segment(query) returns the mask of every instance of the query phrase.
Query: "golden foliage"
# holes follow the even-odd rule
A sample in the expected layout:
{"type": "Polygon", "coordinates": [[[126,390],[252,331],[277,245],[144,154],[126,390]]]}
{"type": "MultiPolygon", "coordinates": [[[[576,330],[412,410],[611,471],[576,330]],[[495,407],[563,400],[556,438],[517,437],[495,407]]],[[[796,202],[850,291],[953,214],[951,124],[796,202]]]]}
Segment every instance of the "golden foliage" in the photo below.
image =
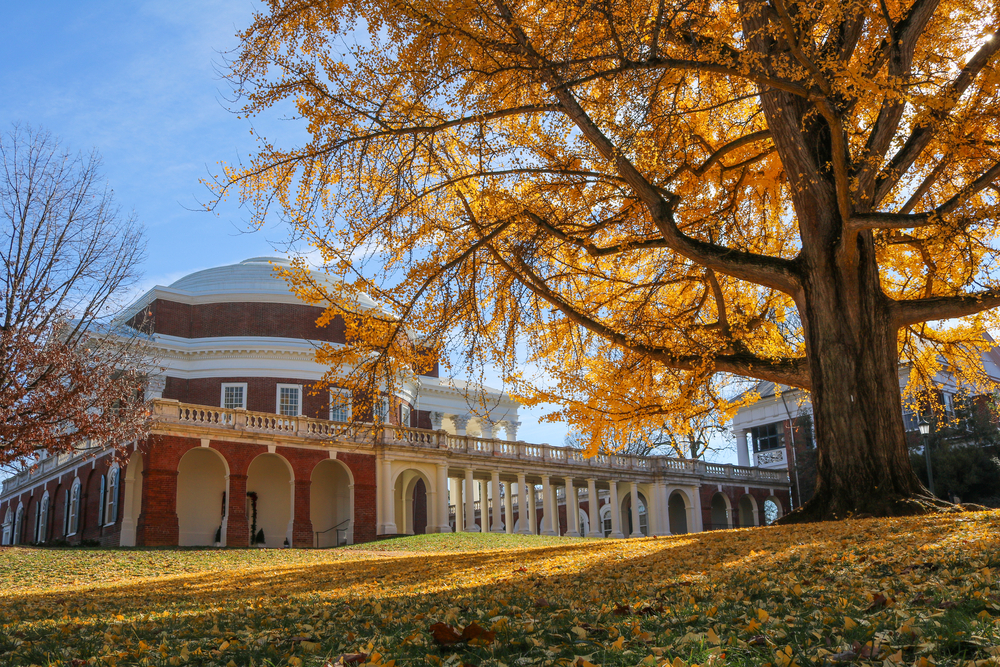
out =
{"type": "MultiPolygon", "coordinates": [[[[246,165],[228,166],[214,185],[220,198],[235,190],[258,222],[277,209],[315,249],[334,282],[319,284],[301,264],[288,275],[297,289],[346,318],[351,346],[323,348],[319,359],[335,367],[366,366],[371,392],[441,355],[456,366],[489,359],[525,400],[561,402],[564,417],[600,439],[605,430],[661,426],[681,431],[706,408],[729,415],[738,407],[713,377],[719,372],[809,388],[821,367],[809,354],[860,356],[875,325],[890,327],[917,380],[927,380],[942,362],[985,386],[976,358],[986,327],[997,325],[995,280],[1000,134],[997,5],[960,0],[815,0],[573,3],[557,0],[470,2],[463,0],[270,0],[243,38],[232,69],[249,117],[290,101],[308,127],[310,140],[296,149],[264,144],[246,165]],[[959,327],[933,326],[926,321],[965,316],[959,327]],[[524,367],[541,369],[552,381],[541,386],[524,367]],[[363,307],[362,294],[384,305],[384,310],[363,307]]],[[[827,377],[828,391],[849,391],[827,377]]]]}

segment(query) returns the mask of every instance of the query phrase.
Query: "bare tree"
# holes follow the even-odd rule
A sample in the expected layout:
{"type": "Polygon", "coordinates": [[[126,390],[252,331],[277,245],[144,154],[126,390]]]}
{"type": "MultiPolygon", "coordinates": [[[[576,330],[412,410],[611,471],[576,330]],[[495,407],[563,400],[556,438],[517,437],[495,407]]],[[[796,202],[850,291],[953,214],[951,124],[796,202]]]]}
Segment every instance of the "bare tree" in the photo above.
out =
{"type": "Polygon", "coordinates": [[[145,353],[144,336],[138,328],[114,323],[111,317],[136,281],[145,250],[142,228],[133,215],[122,215],[100,173],[101,160],[96,153],[71,153],[45,132],[16,125],[0,140],[0,206],[3,212],[0,233],[0,279],[3,287],[0,325],[0,464],[8,464],[34,456],[106,444],[121,446],[142,434],[146,411],[139,395],[143,383],[139,366],[145,353]]]}

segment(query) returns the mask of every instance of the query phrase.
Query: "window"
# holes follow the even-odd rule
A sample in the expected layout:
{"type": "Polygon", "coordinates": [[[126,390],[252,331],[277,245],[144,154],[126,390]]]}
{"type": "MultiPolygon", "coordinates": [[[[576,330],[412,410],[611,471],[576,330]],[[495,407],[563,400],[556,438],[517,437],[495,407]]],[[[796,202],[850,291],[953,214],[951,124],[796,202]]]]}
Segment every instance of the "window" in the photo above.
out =
{"type": "Polygon", "coordinates": [[[293,417],[301,415],[301,393],[302,389],[300,385],[279,384],[277,387],[277,413],[281,415],[293,417]]]}
{"type": "Polygon", "coordinates": [[[613,528],[610,505],[606,504],[601,509],[600,514],[602,521],[603,535],[608,538],[611,535],[613,528]]]}
{"type": "Polygon", "coordinates": [[[75,479],[70,494],[68,520],[67,536],[75,535],[78,529],[79,525],[80,497],[81,485],[79,479],[75,479]]]}
{"type": "Polygon", "coordinates": [[[45,542],[47,538],[49,495],[47,491],[43,495],[38,510],[35,541],[39,543],[45,542]]]}
{"type": "Polygon", "coordinates": [[[374,420],[377,423],[384,423],[388,421],[389,415],[389,398],[384,396],[377,400],[373,406],[374,420]]]}
{"type": "Polygon", "coordinates": [[[409,405],[405,404],[401,404],[400,409],[400,425],[404,427],[410,427],[411,409],[409,405]]]}
{"type": "Polygon", "coordinates": [[[8,506],[4,518],[3,525],[2,540],[0,540],[0,544],[5,545],[9,545],[11,542],[11,534],[13,519],[13,511],[12,507],[8,506]]]}
{"type": "Polygon", "coordinates": [[[338,422],[351,422],[352,392],[350,389],[333,389],[330,393],[330,413],[329,420],[338,422]]]}
{"type": "Polygon", "coordinates": [[[120,477],[119,468],[115,467],[111,471],[108,476],[107,492],[106,497],[104,515],[104,519],[105,525],[111,525],[115,523],[117,519],[118,500],[119,490],[119,479],[120,477]]]}
{"type": "Polygon", "coordinates": [[[23,517],[23,505],[19,505],[15,517],[13,537],[12,544],[19,544],[21,541],[21,533],[23,517]]]}
{"type": "Polygon", "coordinates": [[[225,409],[246,409],[247,383],[222,383],[221,407],[225,409]]]}
{"type": "Polygon", "coordinates": [[[753,443],[753,452],[759,452],[781,448],[783,444],[784,427],[782,421],[770,424],[751,428],[753,443]]]}
{"type": "Polygon", "coordinates": [[[98,520],[97,525],[100,526],[104,524],[104,515],[106,495],[106,477],[102,475],[100,479],[100,489],[98,507],[98,520]]]}
{"type": "Polygon", "coordinates": [[[917,415],[911,409],[905,409],[903,413],[903,417],[904,429],[907,431],[913,431],[918,430],[919,424],[917,415]]]}

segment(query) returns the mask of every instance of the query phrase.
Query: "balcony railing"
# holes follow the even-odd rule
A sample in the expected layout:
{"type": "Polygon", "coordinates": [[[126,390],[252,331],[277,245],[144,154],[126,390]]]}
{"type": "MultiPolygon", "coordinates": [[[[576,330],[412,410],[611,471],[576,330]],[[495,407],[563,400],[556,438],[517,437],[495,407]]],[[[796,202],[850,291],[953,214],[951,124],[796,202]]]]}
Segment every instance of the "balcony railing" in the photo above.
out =
{"type": "MultiPolygon", "coordinates": [[[[160,399],[153,402],[152,417],[155,425],[163,427],[172,425],[301,438],[327,442],[336,441],[367,445],[402,446],[430,449],[443,449],[459,455],[581,467],[597,470],[629,471],[638,475],[659,473],[744,482],[766,482],[779,485],[788,483],[787,471],[745,467],[661,456],[644,457],[625,454],[598,454],[588,458],[582,450],[543,444],[454,435],[447,432],[370,423],[344,423],[306,417],[289,417],[268,413],[185,404],[170,399],[160,399]]],[[[45,475],[100,450],[93,450],[44,458],[33,470],[27,470],[3,481],[3,493],[13,491],[41,475],[45,475]]],[[[560,473],[549,470],[554,478],[560,473]]]]}

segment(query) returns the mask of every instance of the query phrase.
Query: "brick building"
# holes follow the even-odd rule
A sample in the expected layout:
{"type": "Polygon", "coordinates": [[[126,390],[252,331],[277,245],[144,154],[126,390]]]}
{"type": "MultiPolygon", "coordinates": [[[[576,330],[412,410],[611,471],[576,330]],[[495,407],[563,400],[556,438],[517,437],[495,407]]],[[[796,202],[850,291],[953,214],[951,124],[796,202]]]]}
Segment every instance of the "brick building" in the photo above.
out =
{"type": "Polygon", "coordinates": [[[149,378],[146,395],[153,410],[153,428],[143,441],[132,444],[119,462],[107,448],[48,457],[4,482],[0,500],[3,544],[96,542],[108,546],[212,546],[321,547],[372,540],[381,535],[485,529],[527,533],[613,535],[669,534],[718,525],[713,504],[748,508],[743,515],[730,511],[728,526],[762,524],[762,504],[766,498],[788,507],[786,474],[658,457],[605,456],[586,459],[578,451],[517,441],[517,404],[501,391],[440,379],[436,368],[401,379],[393,393],[381,395],[368,415],[354,412],[359,400],[346,390],[312,391],[325,370],[313,359],[316,342],[345,343],[343,322],[336,318],[323,328],[315,324],[323,309],[300,301],[273,271],[285,259],[255,258],[194,273],[166,287],[156,286],[120,315],[123,321],[148,321],[161,372],[149,378]],[[489,408],[472,413],[470,391],[489,408]],[[588,519],[590,505],[602,507],[597,521],[588,519]]]}

